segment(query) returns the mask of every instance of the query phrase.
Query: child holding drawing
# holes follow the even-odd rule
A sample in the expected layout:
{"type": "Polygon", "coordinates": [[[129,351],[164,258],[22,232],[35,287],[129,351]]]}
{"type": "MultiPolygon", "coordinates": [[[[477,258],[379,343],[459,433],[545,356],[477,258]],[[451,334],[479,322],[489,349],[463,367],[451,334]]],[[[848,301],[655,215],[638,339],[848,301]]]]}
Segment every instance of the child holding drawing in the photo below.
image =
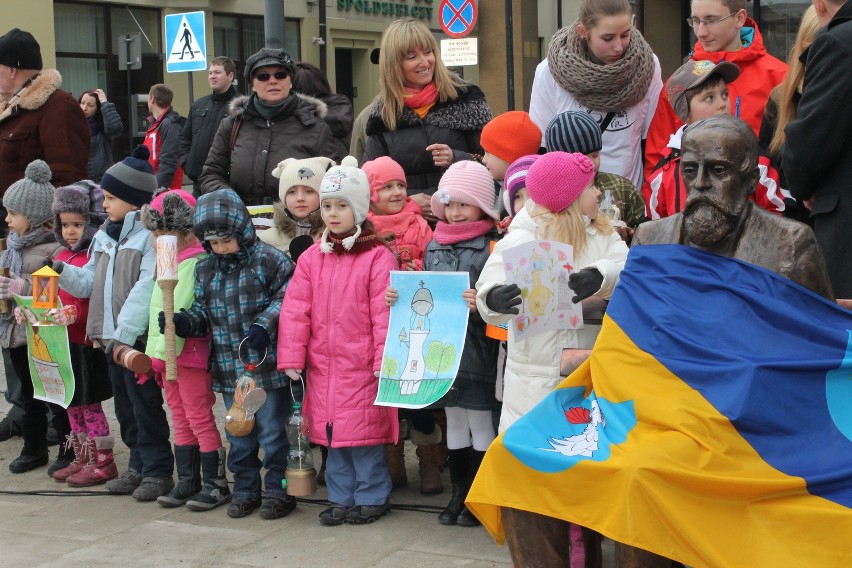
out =
{"type": "Polygon", "coordinates": [[[391,271],[398,267],[396,258],[378,237],[366,219],[370,201],[370,183],[354,158],[346,157],[340,166],[333,166],[326,173],[320,186],[320,205],[325,228],[321,240],[301,255],[283,302],[279,321],[278,344],[278,369],[297,382],[303,369],[311,379],[305,394],[305,417],[311,442],[328,446],[325,481],[331,506],[319,514],[320,523],[327,526],[370,523],[388,512],[391,483],[385,455],[385,444],[395,442],[398,434],[397,411],[393,408],[374,405],[388,322],[388,311],[384,298],[391,271]]]}
{"type": "MultiPolygon", "coordinates": [[[[496,225],[499,215],[494,206],[493,180],[486,167],[474,161],[459,161],[450,166],[439,182],[438,189],[431,199],[431,209],[438,219],[433,239],[427,247],[423,265],[425,270],[468,272],[471,286],[462,296],[471,310],[459,369],[452,387],[438,404],[445,406],[447,421],[447,441],[452,492],[449,503],[439,516],[439,523],[447,525],[476,526],[480,523],[463,504],[484,455],[495,435],[491,413],[498,405],[495,395],[499,341],[485,336],[485,323],[476,308],[476,291],[473,287],[490,253],[492,239],[496,239],[496,225]]],[[[397,300],[397,291],[388,287],[386,299],[389,306],[397,300]]]]}

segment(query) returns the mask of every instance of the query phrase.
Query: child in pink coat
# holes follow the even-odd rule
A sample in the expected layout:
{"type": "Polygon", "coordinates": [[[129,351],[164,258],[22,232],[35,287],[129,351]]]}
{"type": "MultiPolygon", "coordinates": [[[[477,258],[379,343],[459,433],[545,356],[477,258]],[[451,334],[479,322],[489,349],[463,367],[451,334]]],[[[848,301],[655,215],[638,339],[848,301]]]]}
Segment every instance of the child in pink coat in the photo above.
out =
{"type": "Polygon", "coordinates": [[[377,233],[388,242],[393,239],[392,248],[396,250],[400,270],[421,270],[425,250],[432,238],[432,231],[422,214],[421,208],[407,193],[406,178],[402,167],[390,157],[384,156],[364,163],[362,167],[370,182],[370,209],[366,217],[373,225],[377,233]]]}
{"type": "Polygon", "coordinates": [[[329,446],[325,478],[331,506],[319,514],[321,524],[330,526],[373,522],[389,510],[388,500],[391,488],[384,445],[395,441],[398,431],[396,409],[374,405],[389,315],[384,296],[392,270],[397,269],[397,261],[366,220],[370,193],[368,178],[352,157],[346,157],[341,165],[330,168],[320,186],[321,212],[326,227],[320,240],[302,254],[287,289],[279,318],[278,369],[295,381],[301,380],[300,372],[305,369],[310,379],[306,390],[304,411],[310,442],[329,446]]]}

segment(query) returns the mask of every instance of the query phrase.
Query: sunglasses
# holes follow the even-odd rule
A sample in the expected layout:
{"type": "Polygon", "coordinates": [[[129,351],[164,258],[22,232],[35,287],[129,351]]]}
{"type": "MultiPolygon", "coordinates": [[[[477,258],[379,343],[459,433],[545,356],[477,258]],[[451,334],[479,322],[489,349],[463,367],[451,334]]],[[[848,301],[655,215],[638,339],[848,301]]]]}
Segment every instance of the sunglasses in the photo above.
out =
{"type": "Polygon", "coordinates": [[[262,82],[266,82],[270,80],[270,78],[274,76],[275,79],[281,81],[289,76],[287,71],[278,71],[273,74],[267,73],[257,73],[254,78],[262,82]]]}

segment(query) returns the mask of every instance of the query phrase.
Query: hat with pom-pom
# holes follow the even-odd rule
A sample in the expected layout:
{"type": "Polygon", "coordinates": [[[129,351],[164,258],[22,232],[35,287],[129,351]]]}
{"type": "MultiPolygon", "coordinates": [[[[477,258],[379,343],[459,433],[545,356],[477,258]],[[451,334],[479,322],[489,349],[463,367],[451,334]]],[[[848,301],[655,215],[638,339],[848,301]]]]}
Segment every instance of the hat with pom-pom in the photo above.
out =
{"type": "Polygon", "coordinates": [[[299,185],[307,186],[318,192],[324,174],[335,162],[329,158],[322,157],[304,159],[288,158],[280,162],[271,172],[272,176],[279,179],[279,194],[280,200],[284,205],[287,192],[290,188],[299,185]]]}
{"type": "Polygon", "coordinates": [[[595,175],[594,165],[588,157],[581,153],[569,153],[558,151],[544,154],[529,167],[526,179],[526,189],[532,201],[554,213],[558,213],[571,205],[591,183],[595,175]]]}
{"type": "Polygon", "coordinates": [[[148,161],[151,152],[145,145],[139,145],[133,150],[132,155],[108,168],[101,181],[101,188],[115,197],[136,207],[140,207],[149,202],[158,187],[158,183],[152,167],[148,161]]]}
{"type": "Polygon", "coordinates": [[[140,214],[141,222],[148,230],[153,231],[178,232],[178,233],[191,232],[193,227],[193,217],[196,200],[190,193],[179,189],[168,189],[155,193],[151,203],[143,205],[140,214]]]}
{"type": "MultiPolygon", "coordinates": [[[[357,167],[357,159],[351,156],[346,156],[338,166],[333,166],[326,172],[320,185],[320,202],[329,199],[339,199],[347,202],[352,210],[356,227],[353,235],[343,239],[342,244],[346,250],[351,250],[361,233],[361,224],[366,218],[369,210],[370,196],[370,188],[369,181],[365,172],[357,167]]],[[[330,231],[327,226],[321,237],[322,243],[320,247],[322,252],[328,253],[332,252],[333,244],[327,239],[330,231]]]]}
{"type": "Polygon", "coordinates": [[[52,173],[47,163],[41,160],[35,160],[28,164],[25,170],[25,177],[9,186],[2,198],[3,205],[6,209],[20,214],[27,218],[32,228],[37,227],[49,221],[54,217],[51,208],[54,197],[54,187],[50,182],[52,173]]]}
{"type": "Polygon", "coordinates": [[[54,216],[54,227],[53,231],[57,241],[75,252],[87,247],[98,228],[91,223],[93,218],[99,222],[101,218],[91,211],[91,199],[88,186],[82,183],[78,183],[56,188],[51,209],[54,216]],[[82,237],[72,246],[62,237],[62,220],[60,215],[64,213],[81,214],[85,227],[82,237]]]}
{"type": "Polygon", "coordinates": [[[506,211],[513,217],[517,214],[514,207],[514,200],[516,195],[519,190],[526,187],[526,179],[529,168],[541,155],[534,154],[532,155],[523,156],[510,164],[506,171],[504,179],[504,185],[503,200],[506,211]]]}
{"type": "Polygon", "coordinates": [[[407,182],[404,170],[400,164],[388,156],[382,156],[364,163],[362,166],[363,171],[367,174],[370,186],[370,201],[374,202],[378,200],[378,192],[383,186],[392,181],[401,181],[403,186],[407,187],[407,182]]]}
{"type": "Polygon", "coordinates": [[[479,207],[483,212],[495,220],[499,220],[499,214],[495,208],[495,191],[494,180],[486,167],[478,162],[467,160],[463,160],[453,164],[448,168],[439,181],[438,188],[431,198],[431,207],[435,216],[446,222],[445,207],[451,201],[456,201],[479,207]]]}

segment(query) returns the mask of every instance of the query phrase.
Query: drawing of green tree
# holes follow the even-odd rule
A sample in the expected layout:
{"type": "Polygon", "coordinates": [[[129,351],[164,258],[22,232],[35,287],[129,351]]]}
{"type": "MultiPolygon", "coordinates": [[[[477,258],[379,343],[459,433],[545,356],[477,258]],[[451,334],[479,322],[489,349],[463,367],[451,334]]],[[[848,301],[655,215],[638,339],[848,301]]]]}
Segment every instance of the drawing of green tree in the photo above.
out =
{"type": "Polygon", "coordinates": [[[398,374],[399,364],[396,358],[385,355],[383,359],[382,369],[385,371],[383,375],[384,378],[396,378],[398,374]]]}
{"type": "Polygon", "coordinates": [[[435,373],[435,379],[441,373],[449,371],[454,367],[456,356],[456,349],[453,344],[437,341],[433,341],[428,344],[425,360],[425,365],[427,370],[435,373]]]}

